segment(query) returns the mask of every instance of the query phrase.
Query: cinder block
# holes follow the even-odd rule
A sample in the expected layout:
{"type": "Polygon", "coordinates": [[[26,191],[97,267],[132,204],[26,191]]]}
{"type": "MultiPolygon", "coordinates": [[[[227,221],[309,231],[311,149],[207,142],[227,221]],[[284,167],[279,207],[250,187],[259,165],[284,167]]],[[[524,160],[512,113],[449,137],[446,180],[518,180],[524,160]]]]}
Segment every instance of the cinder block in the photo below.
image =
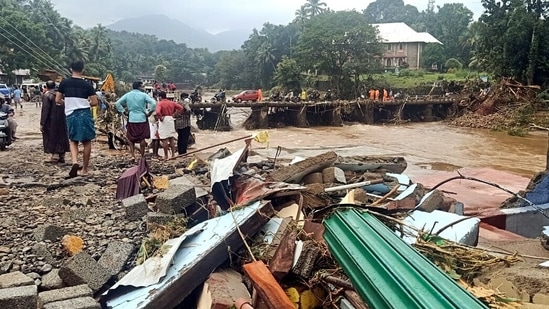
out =
{"type": "Polygon", "coordinates": [[[50,303],[45,305],[43,309],[69,309],[67,308],[76,309],[101,309],[101,306],[91,297],[82,297],[80,298],[71,299],[50,303]]]}
{"type": "Polygon", "coordinates": [[[42,241],[46,240],[55,241],[64,236],[66,232],[67,231],[63,228],[58,226],[52,225],[44,225],[37,227],[34,231],[34,236],[37,241],[42,241]]]}
{"type": "Polygon", "coordinates": [[[122,204],[125,209],[126,215],[126,219],[130,221],[135,221],[139,220],[145,216],[149,210],[148,205],[143,194],[137,194],[139,195],[132,196],[122,200],[122,204]]]}
{"type": "Polygon", "coordinates": [[[325,168],[322,172],[323,182],[326,183],[331,184],[336,183],[345,184],[347,183],[345,175],[345,172],[341,169],[337,167],[327,167],[329,168],[325,168]]]}
{"type": "Polygon", "coordinates": [[[156,201],[156,205],[159,211],[166,214],[176,214],[183,213],[186,207],[188,207],[196,203],[196,195],[194,187],[183,185],[173,185],[163,192],[158,195],[156,201]]]}
{"type": "Polygon", "coordinates": [[[11,309],[26,309],[37,308],[37,285],[27,285],[29,286],[14,287],[12,288],[0,289],[0,308],[11,309]]]}
{"type": "Polygon", "coordinates": [[[81,285],[70,287],[49,291],[42,292],[38,294],[39,302],[42,306],[49,303],[57,302],[70,299],[84,297],[93,297],[93,292],[88,285],[81,285]]]}
{"type": "Polygon", "coordinates": [[[162,213],[153,212],[149,212],[148,214],[147,212],[147,225],[155,224],[160,225],[165,225],[169,222],[172,221],[178,217],[178,215],[173,215],[162,213]]]}
{"type": "Polygon", "coordinates": [[[59,274],[61,278],[67,285],[72,286],[83,284],[88,284],[91,289],[95,292],[102,288],[105,283],[111,278],[110,272],[102,266],[88,254],[84,252],[80,252],[66,261],[60,269],[59,274]]]}
{"type": "Polygon", "coordinates": [[[242,276],[237,272],[231,269],[225,269],[213,272],[205,282],[198,304],[197,308],[205,308],[228,309],[232,307],[238,298],[243,298],[251,302],[251,297],[246,287],[242,282],[242,276]]]}
{"type": "Polygon", "coordinates": [[[0,276],[0,288],[8,288],[17,287],[21,286],[34,285],[34,280],[28,276],[19,271],[9,273],[1,275],[0,276]]]}
{"type": "Polygon", "coordinates": [[[110,242],[106,250],[101,257],[98,262],[99,264],[109,271],[109,273],[113,276],[117,275],[123,268],[127,261],[133,253],[134,248],[133,244],[128,243],[120,241],[114,241],[110,242]]]}

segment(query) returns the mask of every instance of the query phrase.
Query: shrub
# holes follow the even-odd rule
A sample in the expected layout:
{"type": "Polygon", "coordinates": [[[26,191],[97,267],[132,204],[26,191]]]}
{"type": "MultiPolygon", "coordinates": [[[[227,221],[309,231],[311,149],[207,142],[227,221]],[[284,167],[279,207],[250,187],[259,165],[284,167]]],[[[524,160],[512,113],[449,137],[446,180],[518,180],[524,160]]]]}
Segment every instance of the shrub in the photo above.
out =
{"type": "Polygon", "coordinates": [[[448,73],[450,69],[455,69],[459,70],[462,69],[463,66],[459,60],[455,58],[450,58],[446,61],[445,66],[445,68],[448,69],[448,73]]]}

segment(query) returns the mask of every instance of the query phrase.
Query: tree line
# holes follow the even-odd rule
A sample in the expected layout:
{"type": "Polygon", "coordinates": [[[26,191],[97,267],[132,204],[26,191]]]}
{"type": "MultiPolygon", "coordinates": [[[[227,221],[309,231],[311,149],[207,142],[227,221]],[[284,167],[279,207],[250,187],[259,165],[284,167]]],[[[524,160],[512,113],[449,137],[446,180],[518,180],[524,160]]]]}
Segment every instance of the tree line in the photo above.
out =
{"type": "Polygon", "coordinates": [[[3,72],[10,74],[13,69],[28,68],[35,73],[47,68],[67,73],[67,64],[74,59],[83,59],[87,64],[86,74],[103,78],[110,71],[117,80],[130,81],[141,75],[153,74],[160,80],[179,82],[189,81],[199,84],[231,89],[281,87],[288,90],[311,87],[321,81],[343,94],[356,92],[363,77],[380,71],[379,58],[384,50],[373,23],[404,22],[418,32],[429,32],[444,44],[429,44],[425,46],[422,66],[429,69],[432,63],[447,64],[453,67],[480,70],[499,76],[511,77],[526,83],[547,84],[549,65],[547,50],[549,46],[547,11],[549,0],[481,0],[485,12],[474,22],[472,12],[461,3],[450,3],[435,7],[432,1],[423,12],[401,0],[378,0],[369,4],[363,11],[333,11],[321,0],[308,0],[296,10],[294,20],[285,25],[264,24],[260,30],[255,28],[239,50],[211,52],[205,49],[193,49],[181,44],[148,35],[111,31],[101,25],[85,30],[59,14],[49,0],[0,0],[3,12],[0,16],[0,63],[3,72]]]}

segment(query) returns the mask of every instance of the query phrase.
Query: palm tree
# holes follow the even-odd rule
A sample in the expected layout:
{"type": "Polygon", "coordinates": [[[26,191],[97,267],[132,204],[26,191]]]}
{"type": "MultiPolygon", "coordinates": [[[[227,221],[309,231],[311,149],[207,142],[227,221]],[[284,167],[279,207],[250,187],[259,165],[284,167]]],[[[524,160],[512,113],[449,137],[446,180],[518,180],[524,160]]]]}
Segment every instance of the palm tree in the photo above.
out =
{"type": "Polygon", "coordinates": [[[300,25],[302,32],[305,24],[308,19],[309,15],[307,8],[306,9],[305,5],[302,5],[299,9],[295,11],[295,17],[294,21],[299,25],[300,25]]]}
{"type": "Polygon", "coordinates": [[[259,48],[257,51],[256,59],[260,67],[264,67],[269,62],[272,66],[273,70],[276,70],[274,63],[275,58],[274,51],[275,50],[270,42],[265,41],[259,48]]]}
{"type": "Polygon", "coordinates": [[[327,4],[324,2],[320,2],[320,0],[307,0],[308,1],[304,4],[304,8],[307,10],[309,17],[313,17],[327,10],[327,4]]]}

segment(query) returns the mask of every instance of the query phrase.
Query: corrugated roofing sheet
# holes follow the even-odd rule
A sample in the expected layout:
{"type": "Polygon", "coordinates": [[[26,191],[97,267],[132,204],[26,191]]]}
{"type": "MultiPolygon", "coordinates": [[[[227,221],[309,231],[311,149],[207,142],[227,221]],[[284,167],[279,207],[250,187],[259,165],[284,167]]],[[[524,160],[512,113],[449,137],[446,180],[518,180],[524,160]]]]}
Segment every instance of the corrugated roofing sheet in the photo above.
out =
{"type": "Polygon", "coordinates": [[[324,237],[332,254],[350,278],[356,290],[362,298],[371,308],[378,309],[393,308],[398,309],[405,308],[409,309],[422,308],[466,308],[471,309],[488,307],[462,288],[425,257],[403,241],[386,226],[373,216],[353,209],[336,211],[333,215],[324,222],[325,230],[324,237]]]}
{"type": "Polygon", "coordinates": [[[434,43],[443,44],[430,34],[426,32],[417,32],[410,27],[404,23],[401,22],[397,23],[389,23],[371,24],[378,29],[380,37],[384,43],[411,43],[415,42],[430,43],[434,43]]]}

